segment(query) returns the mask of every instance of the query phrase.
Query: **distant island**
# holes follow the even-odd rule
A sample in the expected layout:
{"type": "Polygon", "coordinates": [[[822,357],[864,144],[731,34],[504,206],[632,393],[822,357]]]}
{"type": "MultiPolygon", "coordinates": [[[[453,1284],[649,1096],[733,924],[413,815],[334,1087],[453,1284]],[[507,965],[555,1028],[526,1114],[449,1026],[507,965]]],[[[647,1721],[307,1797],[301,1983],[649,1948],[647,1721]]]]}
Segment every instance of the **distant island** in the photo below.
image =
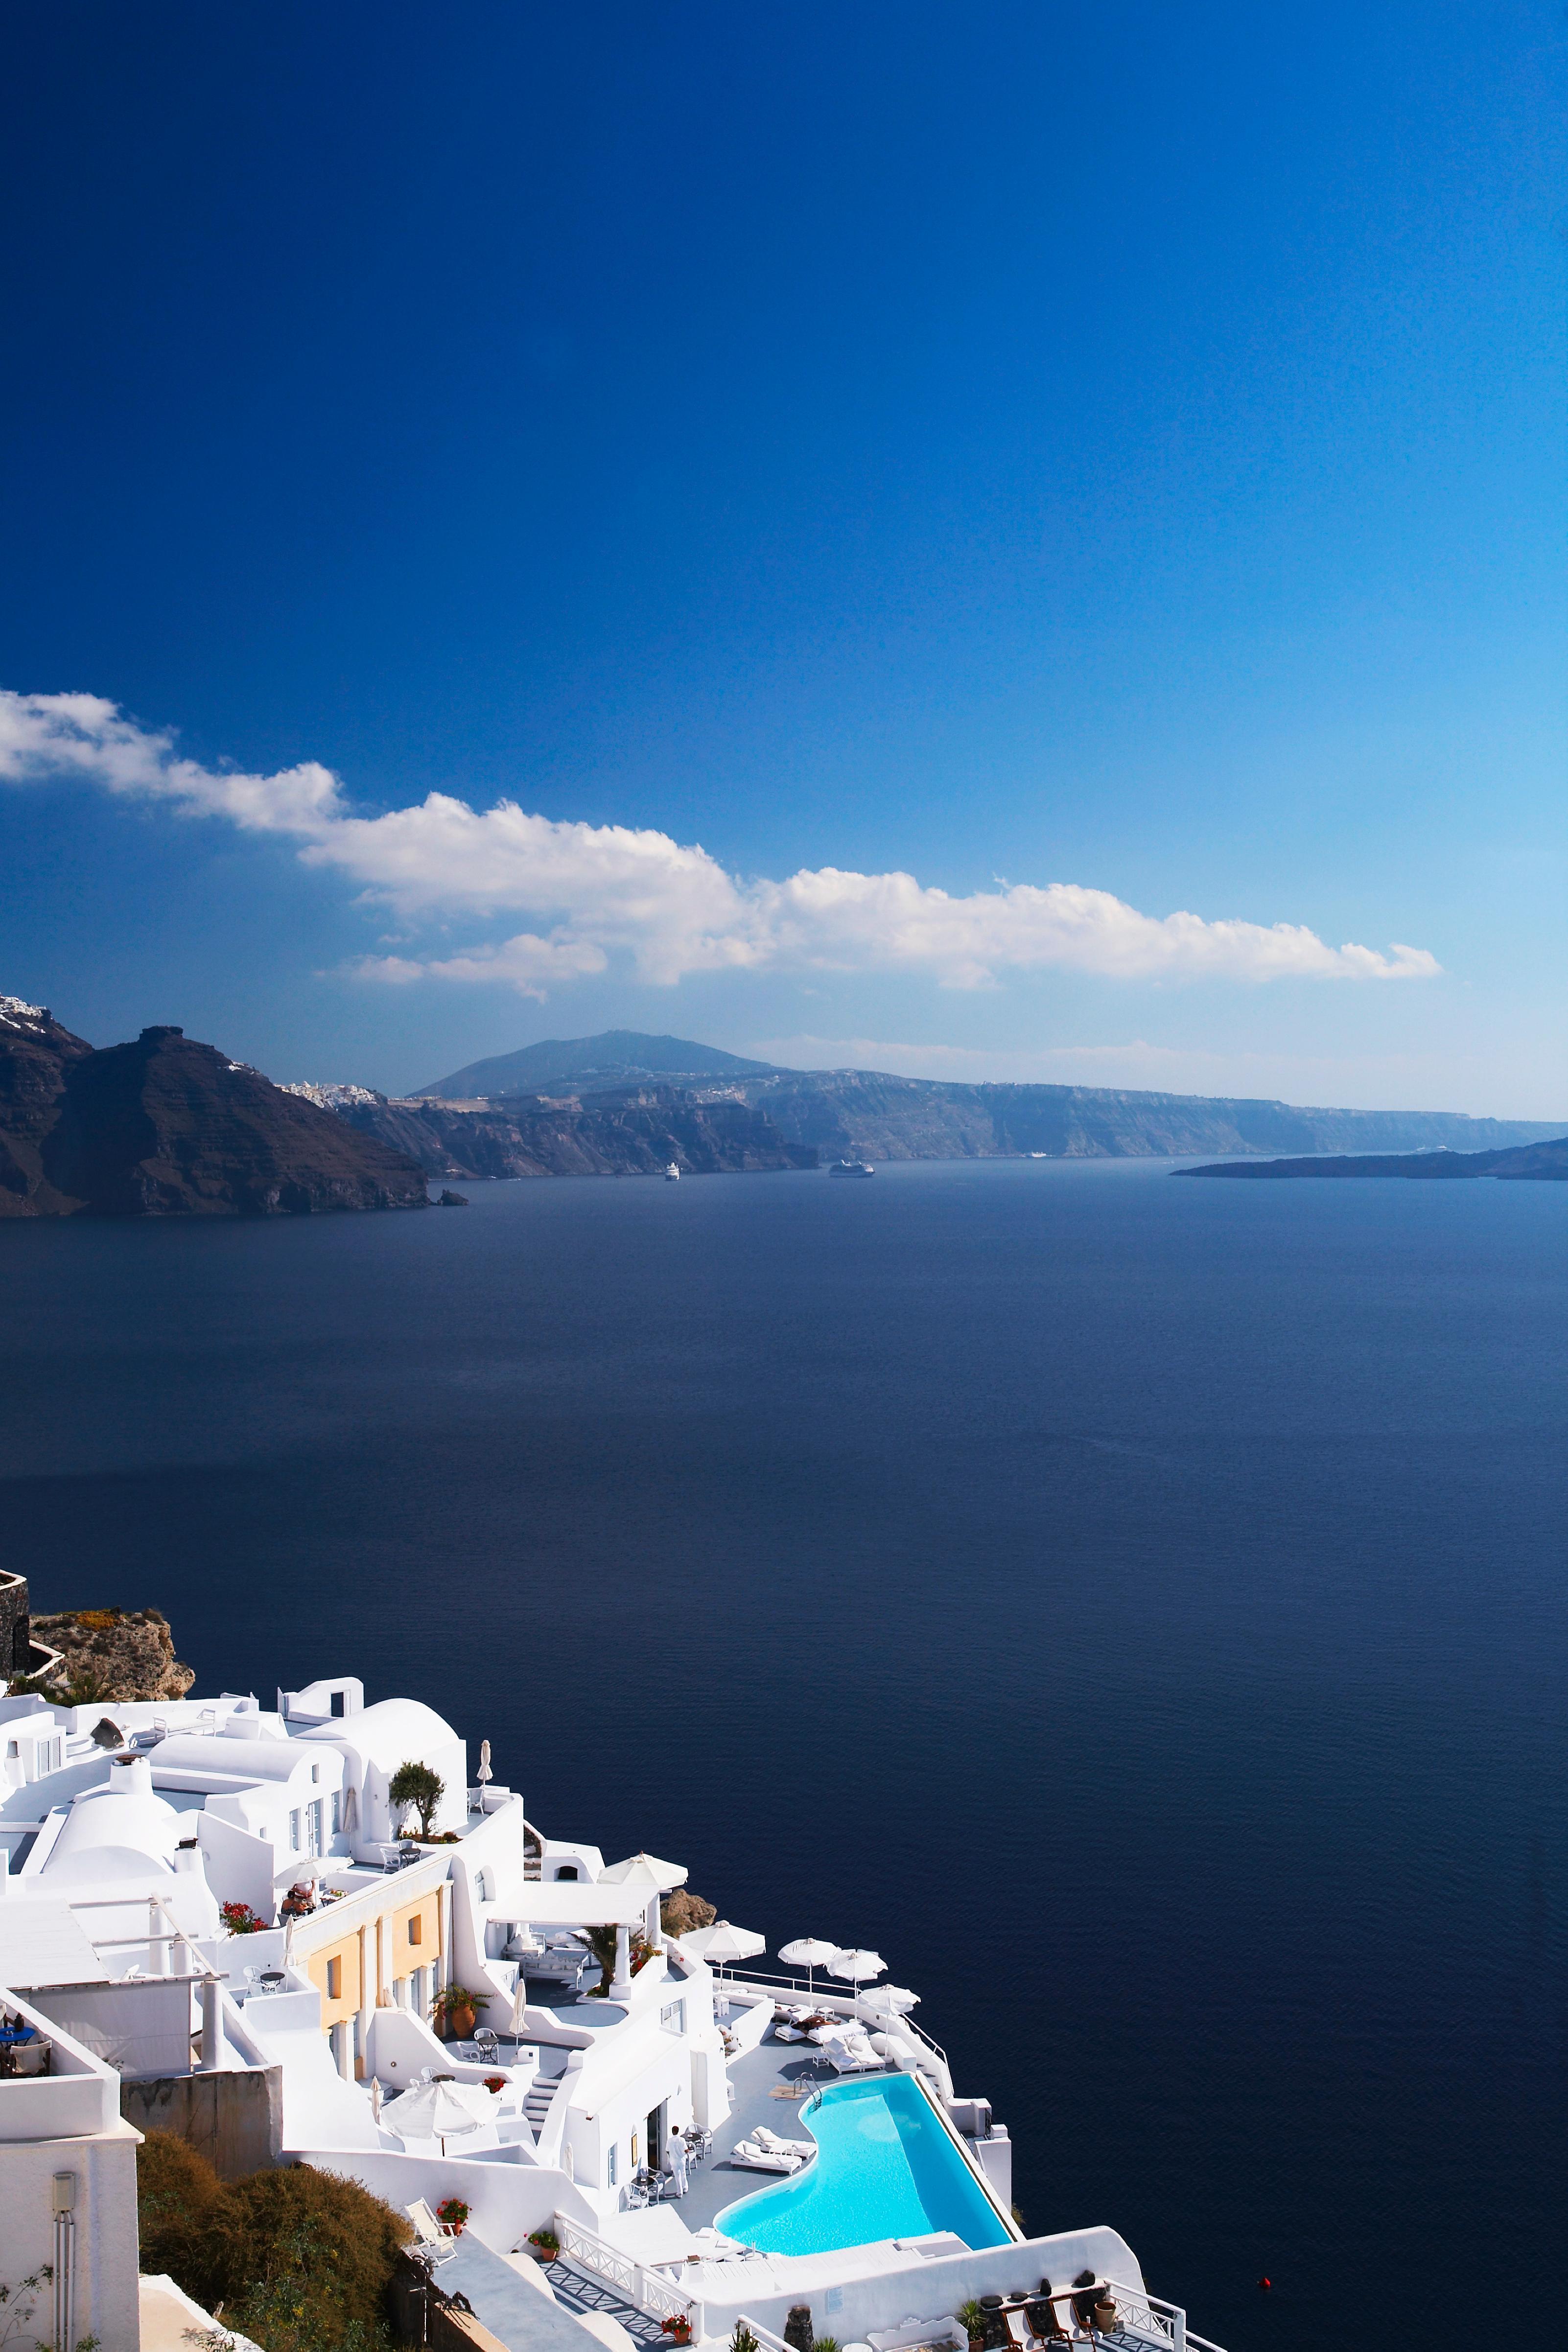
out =
{"type": "Polygon", "coordinates": [[[1232,1178],[1382,1178],[1448,1180],[1489,1177],[1508,1180],[1568,1181],[1568,1135],[1510,1149],[1466,1153],[1441,1150],[1435,1152],[1352,1156],[1343,1155],[1230,1162],[1173,1171],[1182,1176],[1232,1178]]]}
{"type": "Polygon", "coordinates": [[[651,1172],[669,1158],[689,1170],[799,1165],[840,1160],[880,1161],[1004,1157],[1171,1157],[1506,1148],[1558,1135],[1552,1123],[1478,1119],[1460,1114],[1303,1108],[1268,1099],[1216,1098],[1058,1085],[983,1085],[922,1080],[863,1070],[797,1071],[749,1059],[691,1040],[619,1030],[575,1040],[550,1040],[463,1066],[399,1099],[345,1084],[310,1087],[311,1099],[419,1160],[433,1177],[651,1172]]]}
{"type": "Polygon", "coordinates": [[[1553,1124],[1478,1119],[1457,1114],[1300,1108],[1279,1102],[1042,1085],[964,1085],[858,1070],[794,1071],[676,1037],[627,1031],[542,1043],[462,1067],[410,1097],[392,1097],[352,1080],[278,1083],[169,1024],[145,1028],[136,1041],[99,1050],[58,1024],[45,1007],[0,997],[0,1218],[176,1215],[268,1216],[426,1205],[428,1180],[662,1174],[672,1162],[687,1174],[810,1170],[826,1161],[1230,1155],[1215,1174],[1426,1173],[1540,1173],[1545,1169],[1503,1166],[1531,1149],[1561,1150],[1553,1124]]]}

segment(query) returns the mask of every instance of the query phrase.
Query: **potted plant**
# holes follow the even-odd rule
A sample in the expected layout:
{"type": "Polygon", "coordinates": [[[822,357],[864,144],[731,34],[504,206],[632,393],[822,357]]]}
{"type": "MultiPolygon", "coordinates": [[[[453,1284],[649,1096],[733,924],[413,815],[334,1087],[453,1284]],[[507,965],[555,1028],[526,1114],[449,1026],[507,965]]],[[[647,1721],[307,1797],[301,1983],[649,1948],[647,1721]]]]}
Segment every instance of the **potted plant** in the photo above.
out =
{"type": "Polygon", "coordinates": [[[498,2095],[504,2092],[508,2086],[508,2077],[502,2074],[491,2074],[483,2078],[483,2087],[491,2094],[498,2095]]]}
{"type": "Polygon", "coordinates": [[[662,2332],[669,2336],[676,2346],[689,2346],[692,2336],[692,2323],[689,2314],[677,2314],[667,2318],[662,2324],[662,2332]]]}
{"type": "Polygon", "coordinates": [[[478,2011],[488,2005],[489,1997],[454,1984],[437,1992],[431,2005],[431,2014],[438,2038],[462,2040],[473,2034],[478,2011]]]}
{"type": "Polygon", "coordinates": [[[966,2334],[971,2352],[984,2352],[986,2329],[986,2315],[978,2300],[972,2297],[958,2308],[955,2316],[966,2334]]]}
{"type": "Polygon", "coordinates": [[[470,2208],[467,2202],[455,2196],[442,2200],[436,2208],[437,2221],[455,2237],[460,2236],[469,2217],[470,2208]]]}
{"type": "Polygon", "coordinates": [[[560,2252],[560,2240],[552,2228],[545,2226],[529,2235],[527,2242],[533,2250],[537,2259],[547,2263],[556,2260],[560,2252]]]}

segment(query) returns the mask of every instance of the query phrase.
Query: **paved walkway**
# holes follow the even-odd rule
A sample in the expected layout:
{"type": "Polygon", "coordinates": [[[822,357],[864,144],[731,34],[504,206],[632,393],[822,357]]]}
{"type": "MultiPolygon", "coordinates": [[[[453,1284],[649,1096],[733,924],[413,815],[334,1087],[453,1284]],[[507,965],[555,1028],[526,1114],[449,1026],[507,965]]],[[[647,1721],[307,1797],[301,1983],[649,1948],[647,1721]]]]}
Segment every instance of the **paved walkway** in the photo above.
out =
{"type": "Polygon", "coordinates": [[[807,2090],[832,2077],[810,2045],[781,2043],[770,2038],[731,2063],[729,2072],[733,2105],[731,2115],[716,2131],[709,2156],[689,2174],[688,2194],[671,2208],[692,2232],[712,2223],[721,2210],[734,2201],[786,2176],[752,2170],[728,2162],[729,2150],[762,2124],[782,2137],[807,2140],[812,2134],[798,2122],[800,2105],[795,2098],[774,2097],[774,2089],[807,2090]]]}
{"type": "Polygon", "coordinates": [[[641,2344],[663,2347],[668,2352],[672,2339],[664,2334],[658,2321],[626,2303],[601,2281],[562,2259],[546,2265],[545,2273],[554,2289],[560,2305],[574,2312],[596,2311],[616,2321],[641,2344]]]}

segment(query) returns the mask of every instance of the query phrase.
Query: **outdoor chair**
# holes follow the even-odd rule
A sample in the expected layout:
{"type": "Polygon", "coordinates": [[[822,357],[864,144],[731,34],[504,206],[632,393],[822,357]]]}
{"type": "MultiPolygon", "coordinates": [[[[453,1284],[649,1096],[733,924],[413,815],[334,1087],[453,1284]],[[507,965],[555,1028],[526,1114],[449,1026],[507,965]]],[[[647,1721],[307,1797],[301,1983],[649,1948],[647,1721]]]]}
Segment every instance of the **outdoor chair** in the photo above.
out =
{"type": "Polygon", "coordinates": [[[416,2251],[427,2263],[437,2266],[454,2258],[459,2250],[457,2232],[439,2222],[424,2199],[419,2199],[405,2207],[406,2214],[415,2226],[417,2242],[416,2251]]]}
{"type": "Polygon", "coordinates": [[[759,2126],[754,2128],[750,2137],[760,2147],[766,2150],[799,2157],[804,2162],[817,2155],[817,2147],[815,2141],[794,2140],[776,2135],[767,2127],[759,2126]]]}
{"type": "Polygon", "coordinates": [[[798,2155],[763,2147],[754,2140],[742,2139],[731,2147],[728,2161],[740,2168],[788,2175],[800,2170],[803,2160],[798,2155]]]}

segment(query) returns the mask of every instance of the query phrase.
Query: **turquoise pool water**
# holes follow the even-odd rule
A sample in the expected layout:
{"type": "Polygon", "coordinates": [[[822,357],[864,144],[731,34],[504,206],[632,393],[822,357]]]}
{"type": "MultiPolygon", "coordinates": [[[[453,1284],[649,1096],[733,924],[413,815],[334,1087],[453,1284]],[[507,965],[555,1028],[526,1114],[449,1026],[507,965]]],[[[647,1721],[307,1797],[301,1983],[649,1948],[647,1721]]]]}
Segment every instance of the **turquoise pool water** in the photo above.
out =
{"type": "Polygon", "coordinates": [[[764,2252],[804,2254],[894,2238],[952,2231],[974,2250],[1006,2242],[1009,2234],[967,2163],[914,2083],[902,2074],[832,2084],[805,2104],[800,2119],[818,2145],[817,2157],[800,2173],[738,2200],[718,2215],[718,2229],[764,2252]]]}

